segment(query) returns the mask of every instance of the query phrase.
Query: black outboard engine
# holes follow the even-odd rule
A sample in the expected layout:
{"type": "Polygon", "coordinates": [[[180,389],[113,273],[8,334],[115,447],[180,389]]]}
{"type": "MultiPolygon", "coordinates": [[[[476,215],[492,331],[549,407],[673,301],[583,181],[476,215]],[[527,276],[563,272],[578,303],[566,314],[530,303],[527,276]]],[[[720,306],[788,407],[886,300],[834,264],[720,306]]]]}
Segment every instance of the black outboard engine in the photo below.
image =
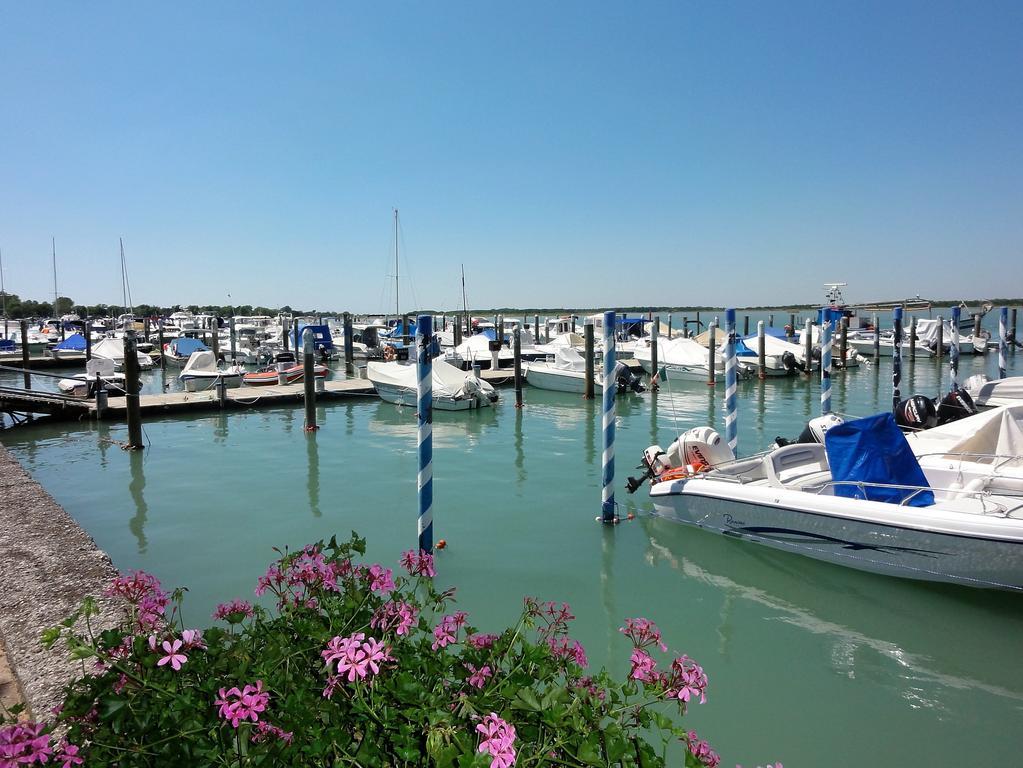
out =
{"type": "Polygon", "coordinates": [[[937,425],[939,426],[979,413],[972,398],[966,390],[958,389],[947,394],[940,402],[937,407],[937,425]]]}
{"type": "Polygon", "coordinates": [[[636,393],[644,392],[645,388],[639,376],[635,375],[627,366],[620,362],[616,362],[615,371],[615,377],[617,385],[617,394],[623,394],[630,390],[636,393]]]}
{"type": "Polygon", "coordinates": [[[781,361],[786,371],[791,373],[797,366],[797,361],[795,355],[790,351],[785,351],[782,356],[781,361]]]}
{"type": "Polygon", "coordinates": [[[922,430],[934,427],[938,424],[937,408],[931,399],[922,395],[915,395],[901,402],[894,408],[894,417],[899,427],[912,430],[922,430]]]}

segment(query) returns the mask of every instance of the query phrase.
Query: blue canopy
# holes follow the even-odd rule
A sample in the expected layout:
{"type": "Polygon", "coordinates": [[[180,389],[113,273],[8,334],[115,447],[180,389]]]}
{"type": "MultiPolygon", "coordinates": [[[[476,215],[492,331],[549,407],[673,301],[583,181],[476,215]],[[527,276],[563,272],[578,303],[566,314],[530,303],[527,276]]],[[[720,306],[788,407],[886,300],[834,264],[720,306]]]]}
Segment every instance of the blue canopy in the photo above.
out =
{"type": "Polygon", "coordinates": [[[182,337],[171,341],[171,348],[174,354],[180,357],[187,357],[196,351],[205,351],[210,349],[203,342],[194,338],[182,337]]]}
{"type": "Polygon", "coordinates": [[[333,350],[334,346],[330,330],[327,325],[310,325],[297,326],[294,335],[294,343],[296,350],[302,349],[304,331],[307,328],[311,330],[313,334],[313,344],[315,350],[324,349],[328,351],[333,350]]]}
{"type": "Polygon", "coordinates": [[[86,340],[84,336],[78,332],[69,336],[63,341],[56,345],[53,349],[61,351],[80,351],[84,352],[86,349],[86,340]]]}
{"type": "Polygon", "coordinates": [[[389,338],[394,338],[404,336],[415,336],[416,328],[416,324],[411,322],[406,329],[402,322],[399,322],[389,330],[385,332],[381,333],[381,335],[389,338]]]}
{"type": "Polygon", "coordinates": [[[0,338],[0,351],[15,351],[15,342],[11,340],[0,338]]]}
{"type": "Polygon", "coordinates": [[[833,480],[838,482],[834,489],[835,496],[858,498],[900,504],[909,496],[908,506],[931,506],[934,502],[933,492],[929,491],[914,494],[916,488],[930,486],[909,445],[890,412],[833,425],[825,434],[825,446],[833,480]],[[881,487],[877,484],[913,486],[913,489],[881,487]]]}

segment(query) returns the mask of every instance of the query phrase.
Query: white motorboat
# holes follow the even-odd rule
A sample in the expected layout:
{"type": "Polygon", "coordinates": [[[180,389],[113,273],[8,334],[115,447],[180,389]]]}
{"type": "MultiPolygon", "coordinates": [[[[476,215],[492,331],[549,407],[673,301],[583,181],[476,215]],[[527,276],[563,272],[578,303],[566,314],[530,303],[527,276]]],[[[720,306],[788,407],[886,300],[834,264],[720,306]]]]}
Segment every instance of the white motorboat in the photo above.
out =
{"type": "MultiPolygon", "coordinates": [[[[793,375],[799,360],[805,356],[801,350],[797,356],[797,346],[765,334],[764,376],[777,377],[793,375]]],[[[739,362],[746,367],[751,366],[756,375],[759,375],[759,341],[757,335],[739,339],[736,344],[736,354],[739,362]]],[[[727,333],[718,328],[715,338],[716,356],[723,358],[727,337],[727,333]]],[[[710,345],[710,330],[693,337],[696,342],[709,349],[710,345]]]]}
{"type": "Polygon", "coordinates": [[[241,386],[244,370],[239,366],[234,366],[224,369],[218,368],[218,362],[212,350],[199,350],[192,353],[178,377],[188,392],[206,391],[214,388],[218,381],[223,380],[228,388],[237,388],[241,386]]]}
{"type": "MultiPolygon", "coordinates": [[[[432,364],[432,384],[433,408],[440,410],[463,410],[490,406],[499,397],[493,386],[468,372],[463,371],[441,360],[434,360],[432,364]]],[[[382,362],[370,361],[367,365],[367,377],[373,384],[377,392],[383,400],[401,405],[417,405],[417,364],[405,362],[382,362]]]]}
{"type": "Polygon", "coordinates": [[[85,337],[79,333],[75,333],[68,336],[49,350],[49,354],[56,359],[80,359],[85,354],[87,345],[85,337]]]}
{"type": "MultiPolygon", "coordinates": [[[[123,370],[124,363],[123,340],[114,338],[103,338],[92,347],[92,357],[112,360],[116,371],[123,370]]],[[[136,350],[140,370],[148,370],[154,367],[152,357],[146,353],[136,350]]]]}
{"type": "Polygon", "coordinates": [[[955,484],[964,490],[991,492],[1013,492],[1023,495],[1023,399],[1016,399],[1012,404],[993,408],[928,429],[914,432],[905,436],[911,449],[924,469],[931,467],[956,473],[955,484]]]}
{"type": "MultiPolygon", "coordinates": [[[[710,368],[708,348],[689,338],[676,338],[658,337],[658,368],[667,379],[674,380],[708,381],[710,368]]],[[[651,348],[649,343],[636,347],[634,354],[636,359],[647,373],[652,374],[651,348]]],[[[748,378],[755,375],[756,367],[741,359],[737,364],[737,375],[741,378],[748,378]]],[[[723,383],[725,369],[723,355],[718,354],[715,359],[716,382],[723,383]]]]}
{"type": "MultiPolygon", "coordinates": [[[[530,386],[542,389],[582,394],[585,388],[586,374],[586,362],[583,356],[573,347],[560,347],[550,360],[529,362],[525,367],[526,378],[530,386]]],[[[638,378],[620,361],[616,363],[615,379],[620,392],[631,388],[635,392],[640,392],[644,389],[638,378]]],[[[601,367],[595,365],[594,376],[594,393],[603,392],[603,375],[601,367]]]]}
{"type": "Polygon", "coordinates": [[[989,380],[982,374],[977,374],[966,380],[965,388],[977,406],[988,407],[1023,404],[1023,376],[1008,377],[1003,379],[989,380]]]}
{"type": "Polygon", "coordinates": [[[179,337],[165,344],[162,353],[167,365],[172,367],[183,368],[195,351],[210,351],[208,347],[198,339],[187,337],[179,337]]]}
{"type": "MultiPolygon", "coordinates": [[[[487,333],[478,333],[466,339],[459,346],[450,348],[444,352],[444,361],[454,366],[467,368],[478,363],[481,369],[489,369],[492,365],[494,353],[490,350],[491,338],[487,333]]],[[[504,367],[512,364],[514,360],[513,350],[503,345],[497,352],[499,367],[504,367]]]]}
{"type": "MultiPolygon", "coordinates": [[[[654,477],[649,495],[658,514],[732,537],[862,570],[921,580],[951,582],[976,587],[1023,590],[1023,493],[1011,485],[991,484],[988,469],[977,470],[970,462],[918,462],[890,413],[830,427],[824,443],[794,443],[751,458],[734,460],[718,434],[707,428],[688,432],[665,453],[653,445],[643,456],[654,477]]],[[[966,431],[972,416],[956,423],[966,431]]]]}
{"type": "Polygon", "coordinates": [[[88,397],[95,394],[97,377],[103,382],[105,388],[110,395],[119,396],[123,395],[125,391],[125,377],[123,373],[117,373],[111,360],[104,358],[94,358],[86,362],[86,371],[58,381],[58,389],[63,393],[78,397],[88,397]]]}

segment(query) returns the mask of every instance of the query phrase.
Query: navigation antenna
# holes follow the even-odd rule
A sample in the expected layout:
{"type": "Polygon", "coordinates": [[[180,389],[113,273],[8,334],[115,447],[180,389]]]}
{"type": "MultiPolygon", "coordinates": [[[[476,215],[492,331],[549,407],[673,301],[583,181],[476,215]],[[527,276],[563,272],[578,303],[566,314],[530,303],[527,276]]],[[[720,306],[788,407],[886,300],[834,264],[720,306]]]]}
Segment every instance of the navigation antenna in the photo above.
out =
{"type": "Polygon", "coordinates": [[[835,283],[825,283],[824,287],[828,289],[825,297],[832,306],[844,305],[844,299],[841,290],[842,287],[846,287],[848,283],[842,282],[837,282],[835,283]]]}

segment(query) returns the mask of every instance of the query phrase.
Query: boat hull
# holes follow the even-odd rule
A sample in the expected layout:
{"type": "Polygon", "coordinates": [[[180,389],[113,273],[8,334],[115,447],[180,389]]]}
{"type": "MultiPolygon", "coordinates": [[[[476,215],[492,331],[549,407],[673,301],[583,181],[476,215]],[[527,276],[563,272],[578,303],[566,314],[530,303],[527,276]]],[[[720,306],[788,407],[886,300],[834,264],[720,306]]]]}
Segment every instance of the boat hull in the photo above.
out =
{"type": "MultiPolygon", "coordinates": [[[[572,393],[583,394],[585,387],[585,374],[576,372],[551,369],[543,365],[529,365],[526,371],[526,379],[529,385],[540,389],[572,393]]],[[[598,375],[594,383],[594,392],[602,392],[603,386],[598,375]]]]}
{"type": "MultiPolygon", "coordinates": [[[[462,397],[455,398],[449,397],[440,397],[434,396],[432,400],[432,405],[435,410],[455,411],[469,410],[491,406],[491,402],[488,398],[462,397]]],[[[409,388],[374,382],[374,387],[383,401],[400,405],[417,406],[417,392],[409,388]]]]}
{"type": "MultiPolygon", "coordinates": [[[[960,584],[976,587],[1016,589],[1023,588],[1023,542],[1007,539],[987,538],[879,523],[831,513],[817,512],[753,500],[721,497],[687,491],[651,496],[658,515],[727,536],[747,540],[773,548],[856,569],[890,576],[960,584]]],[[[777,495],[782,499],[786,492],[781,490],[777,495]]]]}
{"type": "Polygon", "coordinates": [[[208,375],[186,374],[180,377],[184,385],[185,391],[192,392],[206,391],[214,389],[218,380],[223,379],[228,388],[237,388],[241,386],[242,380],[242,374],[237,373],[233,374],[220,374],[208,375]]]}

